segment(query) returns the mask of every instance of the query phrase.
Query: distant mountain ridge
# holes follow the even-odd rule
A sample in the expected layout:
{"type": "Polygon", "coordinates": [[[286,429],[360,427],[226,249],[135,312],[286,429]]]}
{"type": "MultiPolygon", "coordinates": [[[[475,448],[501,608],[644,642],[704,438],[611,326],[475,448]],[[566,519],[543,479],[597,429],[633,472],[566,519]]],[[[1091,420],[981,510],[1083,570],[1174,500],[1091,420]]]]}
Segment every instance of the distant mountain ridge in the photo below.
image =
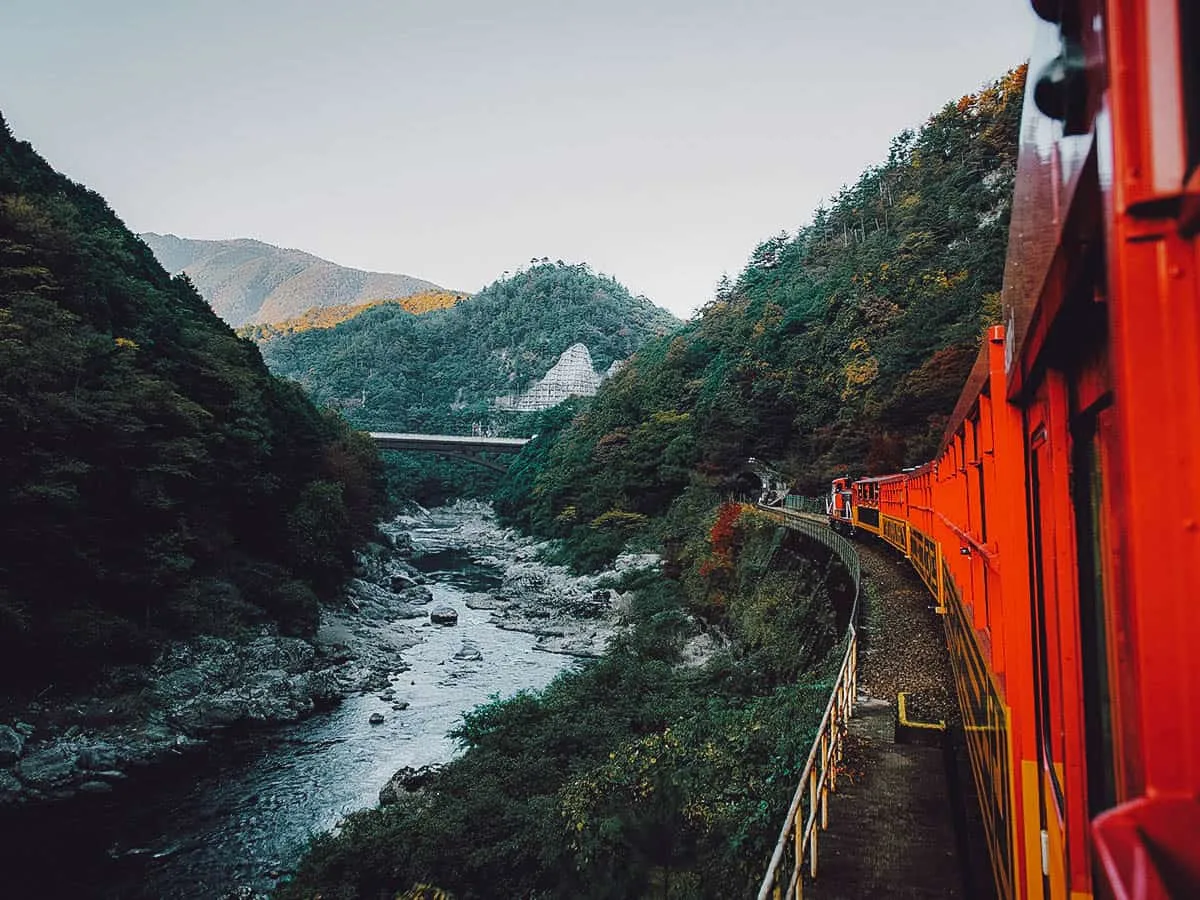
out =
{"type": "Polygon", "coordinates": [[[148,232],[139,235],[169,274],[186,273],[206,301],[231,326],[284,322],[315,308],[361,304],[369,301],[399,298],[426,291],[444,291],[438,284],[404,274],[370,272],[342,266],[300,250],[283,248],[253,239],[201,240],[148,232]]]}

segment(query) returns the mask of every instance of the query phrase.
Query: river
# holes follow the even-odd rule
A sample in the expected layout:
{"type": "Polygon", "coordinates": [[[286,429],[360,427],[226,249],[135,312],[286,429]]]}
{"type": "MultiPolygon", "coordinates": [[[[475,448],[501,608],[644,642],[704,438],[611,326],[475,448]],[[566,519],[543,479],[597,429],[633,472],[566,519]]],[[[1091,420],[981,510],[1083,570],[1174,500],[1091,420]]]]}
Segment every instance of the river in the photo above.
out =
{"type": "Polygon", "coordinates": [[[384,700],[376,693],[349,695],[339,706],[298,723],[224,740],[199,767],[158,777],[156,786],[121,791],[111,799],[81,804],[70,822],[58,816],[50,833],[32,840],[48,852],[68,840],[80,864],[42,871],[43,896],[99,897],[114,900],[153,898],[220,898],[236,885],[266,892],[293,866],[311,836],[334,827],[349,812],[376,804],[379,790],[398,769],[448,761],[457,750],[449,734],[467,711],[492,697],[545,686],[574,660],[558,653],[535,652],[535,635],[496,627],[491,611],[468,608],[467,601],[495,591],[502,581],[505,545],[463,547],[495,530],[491,521],[471,521],[471,514],[438,512],[406,527],[418,552],[412,563],[427,574],[435,605],[448,604],[460,613],[456,627],[409,627],[421,640],[402,654],[408,670],[390,675],[394,699],[384,700]],[[483,658],[473,661],[454,658],[466,640],[476,645],[483,658]],[[369,724],[373,713],[383,715],[382,724],[369,724]]]}

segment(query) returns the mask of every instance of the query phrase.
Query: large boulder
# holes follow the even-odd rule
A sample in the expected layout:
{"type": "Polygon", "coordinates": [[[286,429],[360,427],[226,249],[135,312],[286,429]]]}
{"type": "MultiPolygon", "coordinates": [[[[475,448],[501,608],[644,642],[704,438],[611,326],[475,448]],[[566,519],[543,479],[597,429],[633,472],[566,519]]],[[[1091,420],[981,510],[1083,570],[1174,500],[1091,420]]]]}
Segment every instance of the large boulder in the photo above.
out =
{"type": "Polygon", "coordinates": [[[429,614],[431,622],[438,625],[449,626],[457,625],[458,619],[458,614],[456,610],[450,606],[442,605],[432,609],[429,614]]]}
{"type": "Polygon", "coordinates": [[[379,792],[379,802],[381,806],[389,805],[399,802],[405,797],[419,794],[432,784],[440,770],[439,766],[424,766],[419,768],[406,767],[396,772],[379,792]]]}
{"type": "Polygon", "coordinates": [[[480,661],[483,657],[481,651],[477,645],[470,641],[464,641],[461,647],[454,655],[454,659],[462,661],[480,661]]]}
{"type": "Polygon", "coordinates": [[[401,600],[407,603],[419,605],[425,604],[430,602],[434,599],[432,591],[428,587],[421,585],[417,585],[400,591],[398,595],[401,600]]]}
{"type": "Polygon", "coordinates": [[[170,711],[169,716],[173,724],[192,735],[207,733],[230,726],[247,718],[247,700],[233,692],[224,692],[213,696],[202,696],[180,709],[170,711]]]}
{"type": "Polygon", "coordinates": [[[332,704],[340,698],[342,693],[342,686],[337,672],[332,669],[324,669],[296,676],[294,690],[311,698],[312,702],[317,705],[325,705],[332,704]]]}
{"type": "Polygon", "coordinates": [[[9,766],[16,762],[22,754],[24,749],[24,737],[14,729],[6,725],[0,725],[0,766],[9,766]]]}
{"type": "Polygon", "coordinates": [[[107,741],[98,740],[83,747],[77,753],[76,764],[79,769],[91,771],[109,771],[117,768],[120,763],[120,755],[115,747],[107,741]]]}
{"type": "Polygon", "coordinates": [[[16,766],[15,773],[24,784],[36,790],[47,792],[59,790],[68,787],[76,774],[76,754],[68,748],[55,745],[26,756],[16,766]]]}

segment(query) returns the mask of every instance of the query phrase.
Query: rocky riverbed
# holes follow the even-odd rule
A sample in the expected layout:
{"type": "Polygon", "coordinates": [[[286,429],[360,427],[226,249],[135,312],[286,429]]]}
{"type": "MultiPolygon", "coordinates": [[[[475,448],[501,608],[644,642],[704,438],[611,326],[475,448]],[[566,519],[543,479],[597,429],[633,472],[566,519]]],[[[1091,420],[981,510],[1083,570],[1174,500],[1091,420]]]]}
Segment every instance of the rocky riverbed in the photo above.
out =
{"type": "MultiPolygon", "coordinates": [[[[467,503],[403,517],[380,526],[388,542],[367,549],[341,606],[325,612],[317,636],[309,640],[262,632],[238,641],[207,637],[169,647],[151,667],[113,672],[90,696],[37,700],[0,724],[0,811],[12,822],[73,818],[81,835],[102,833],[103,855],[116,866],[98,877],[115,878],[113,897],[215,896],[237,884],[259,891],[285,872],[310,834],[332,827],[344,814],[372,803],[395,770],[443,762],[456,752],[448,734],[465,711],[495,694],[542,686],[574,658],[598,655],[619,622],[625,598],[608,586],[613,578],[577,578],[539,561],[539,546],[497,526],[486,504],[467,503]],[[138,773],[187,772],[199,769],[201,777],[135,777],[138,773]]],[[[656,562],[648,557],[622,560],[622,568],[656,562]]]]}

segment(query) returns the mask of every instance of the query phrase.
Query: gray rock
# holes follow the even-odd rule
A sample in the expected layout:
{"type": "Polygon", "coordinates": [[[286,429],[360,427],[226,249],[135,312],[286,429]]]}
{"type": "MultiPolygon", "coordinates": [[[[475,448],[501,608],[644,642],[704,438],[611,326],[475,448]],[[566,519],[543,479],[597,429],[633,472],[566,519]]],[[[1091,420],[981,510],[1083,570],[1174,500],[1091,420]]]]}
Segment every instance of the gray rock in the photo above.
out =
{"type": "Polygon", "coordinates": [[[434,608],[430,612],[429,617],[431,622],[438,625],[452,626],[457,624],[458,620],[458,612],[449,606],[442,605],[434,608]]]}
{"type": "Polygon", "coordinates": [[[194,667],[186,667],[173,671],[167,672],[158,679],[154,688],[154,693],[163,701],[167,703],[178,703],[187,701],[197,696],[203,689],[205,685],[205,678],[202,672],[194,667]]]}
{"type": "Polygon", "coordinates": [[[508,602],[495,597],[485,595],[481,596],[472,595],[466,599],[465,604],[468,608],[475,610],[500,610],[505,608],[510,605],[508,602]]]}
{"type": "Polygon", "coordinates": [[[6,725],[0,725],[0,766],[12,765],[20,758],[24,750],[25,738],[17,731],[6,725]]]}
{"type": "Polygon", "coordinates": [[[40,791],[54,791],[67,787],[77,772],[75,764],[76,754],[68,748],[56,745],[40,750],[25,757],[17,764],[15,771],[18,778],[26,785],[40,791]]]}
{"type": "Polygon", "coordinates": [[[95,794],[111,793],[113,789],[111,784],[107,782],[98,780],[89,780],[80,784],[77,789],[80,793],[95,794]]]}
{"type": "Polygon", "coordinates": [[[23,793],[23,789],[20,781],[8,770],[0,769],[0,807],[5,805],[14,803],[21,799],[23,793]]]}
{"type": "Polygon", "coordinates": [[[202,697],[173,713],[172,720],[177,726],[192,734],[197,734],[209,732],[230,726],[248,717],[247,701],[234,693],[227,692],[214,696],[202,697]]]}
{"type": "Polygon", "coordinates": [[[395,531],[388,534],[388,537],[393,549],[403,552],[408,552],[413,550],[413,542],[410,534],[403,531],[395,531]]]}
{"type": "Polygon", "coordinates": [[[368,722],[372,725],[379,725],[384,723],[385,719],[384,714],[377,712],[370,715],[368,722]]]}
{"type": "Polygon", "coordinates": [[[241,654],[244,658],[243,667],[251,671],[261,671],[265,669],[280,669],[290,674],[295,674],[312,668],[316,649],[308,642],[298,638],[276,637],[266,637],[250,642],[241,654]]]}
{"type": "Polygon", "coordinates": [[[96,771],[114,770],[118,764],[118,754],[116,748],[105,742],[99,742],[85,747],[79,751],[76,760],[77,767],[83,770],[96,771]]]}
{"type": "Polygon", "coordinates": [[[483,657],[479,647],[471,641],[464,641],[460,649],[454,655],[454,659],[465,661],[480,661],[483,657]]]}
{"type": "Polygon", "coordinates": [[[393,592],[399,593],[418,585],[419,583],[415,577],[407,573],[400,573],[391,575],[390,587],[393,592]]]}
{"type": "Polygon", "coordinates": [[[433,594],[429,587],[419,585],[400,591],[398,594],[399,598],[406,603],[422,605],[433,601],[433,594]]]}
{"type": "Polygon", "coordinates": [[[340,698],[342,693],[342,687],[337,672],[332,669],[322,669],[300,677],[305,679],[305,690],[313,702],[317,704],[328,704],[340,698]]]}
{"type": "Polygon", "coordinates": [[[402,798],[419,794],[431,785],[440,770],[440,766],[424,766],[419,768],[405,767],[394,774],[380,791],[379,796],[379,804],[385,806],[399,802],[402,798]]]}

